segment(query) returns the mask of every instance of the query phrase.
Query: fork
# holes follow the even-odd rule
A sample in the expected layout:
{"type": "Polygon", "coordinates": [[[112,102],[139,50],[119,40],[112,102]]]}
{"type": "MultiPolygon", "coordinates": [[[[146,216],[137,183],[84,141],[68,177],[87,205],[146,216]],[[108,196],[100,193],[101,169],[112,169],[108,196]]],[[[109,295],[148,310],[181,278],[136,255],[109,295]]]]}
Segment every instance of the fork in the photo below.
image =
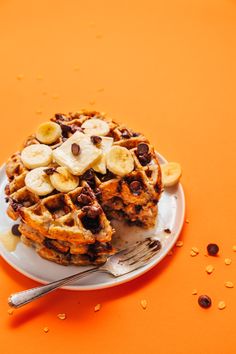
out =
{"type": "Polygon", "coordinates": [[[85,277],[90,274],[97,272],[104,272],[110,274],[115,277],[119,277],[142,267],[156,255],[161,248],[161,244],[159,240],[150,237],[137,242],[109,257],[105,263],[99,266],[94,267],[90,269],[47,284],[23,291],[12,294],[8,299],[9,306],[15,308],[19,308],[61,287],[74,281],[85,277]]]}

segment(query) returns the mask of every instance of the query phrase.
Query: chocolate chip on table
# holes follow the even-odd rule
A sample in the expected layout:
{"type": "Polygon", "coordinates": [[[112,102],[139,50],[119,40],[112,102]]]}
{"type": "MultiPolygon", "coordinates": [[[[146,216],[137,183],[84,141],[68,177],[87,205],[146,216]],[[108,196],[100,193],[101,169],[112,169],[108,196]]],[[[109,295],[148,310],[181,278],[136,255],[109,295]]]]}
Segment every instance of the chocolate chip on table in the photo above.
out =
{"type": "Polygon", "coordinates": [[[91,206],[86,206],[82,208],[82,211],[86,213],[87,217],[93,219],[97,218],[100,214],[101,216],[102,211],[101,207],[91,206]]]}
{"type": "Polygon", "coordinates": [[[136,180],[134,181],[132,181],[129,185],[130,190],[134,193],[138,193],[140,192],[142,187],[140,182],[136,180]]]}
{"type": "Polygon", "coordinates": [[[210,243],[212,244],[208,244],[207,249],[208,254],[212,256],[216,256],[218,254],[219,250],[219,248],[217,244],[210,243]]]}
{"type": "Polygon", "coordinates": [[[11,231],[14,236],[21,236],[21,231],[20,233],[19,227],[20,225],[19,224],[15,224],[14,226],[13,224],[11,231]]]}
{"type": "Polygon", "coordinates": [[[143,155],[148,154],[149,150],[149,148],[147,144],[145,143],[142,143],[138,144],[137,148],[137,152],[138,156],[141,155],[143,155]]]}
{"type": "Polygon", "coordinates": [[[96,145],[100,144],[102,142],[102,138],[99,136],[92,135],[94,136],[90,136],[92,137],[90,138],[93,144],[96,145]]]}
{"type": "Polygon", "coordinates": [[[75,143],[74,142],[71,146],[71,151],[74,156],[78,156],[80,154],[80,150],[81,150],[79,145],[75,143]]]}
{"type": "Polygon", "coordinates": [[[210,297],[206,295],[203,295],[199,296],[198,300],[198,304],[203,308],[209,308],[211,306],[212,302],[210,297]]]}
{"type": "Polygon", "coordinates": [[[49,176],[54,174],[56,170],[55,168],[48,168],[43,171],[49,176]]]}

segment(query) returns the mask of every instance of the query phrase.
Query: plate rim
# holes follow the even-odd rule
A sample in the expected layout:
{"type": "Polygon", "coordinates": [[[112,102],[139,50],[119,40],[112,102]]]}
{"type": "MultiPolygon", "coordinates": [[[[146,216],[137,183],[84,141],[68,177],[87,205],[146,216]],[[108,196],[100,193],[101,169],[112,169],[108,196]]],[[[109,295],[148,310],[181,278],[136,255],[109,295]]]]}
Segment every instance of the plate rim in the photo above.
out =
{"type": "MultiPolygon", "coordinates": [[[[92,291],[104,289],[114,287],[125,283],[133,280],[141,276],[156,266],[166,257],[169,252],[173,247],[178,239],[181,233],[184,224],[186,207],[185,196],[183,187],[181,183],[179,183],[177,189],[179,195],[181,200],[181,214],[177,229],[174,236],[169,243],[165,248],[165,252],[157,259],[155,259],[144,266],[138,269],[127,274],[128,278],[124,276],[118,277],[116,278],[111,275],[112,279],[113,278],[111,282],[103,282],[96,285],[70,285],[62,287],[60,289],[75,291],[92,291]]],[[[40,284],[48,284],[48,282],[31,274],[28,272],[18,267],[15,263],[8,259],[5,255],[0,249],[0,255],[10,266],[21,274],[34,281],[40,284]]],[[[162,156],[158,151],[156,156],[166,163],[167,159],[162,156]]],[[[6,163],[0,167],[0,175],[2,172],[4,173],[6,163]]]]}

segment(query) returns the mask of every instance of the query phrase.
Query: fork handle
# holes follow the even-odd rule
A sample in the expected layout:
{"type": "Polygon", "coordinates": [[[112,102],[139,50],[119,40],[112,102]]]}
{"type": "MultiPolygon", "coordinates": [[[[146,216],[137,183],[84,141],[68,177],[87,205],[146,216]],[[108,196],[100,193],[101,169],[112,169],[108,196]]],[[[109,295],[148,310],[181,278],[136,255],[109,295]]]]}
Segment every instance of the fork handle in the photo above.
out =
{"type": "Polygon", "coordinates": [[[51,292],[52,292],[61,287],[72,282],[73,281],[84,277],[99,270],[99,267],[95,267],[90,269],[73,275],[62,279],[57,281],[52,282],[48,284],[40,286],[30,289],[12,294],[8,299],[8,303],[10,307],[17,308],[19,308],[51,292]]]}

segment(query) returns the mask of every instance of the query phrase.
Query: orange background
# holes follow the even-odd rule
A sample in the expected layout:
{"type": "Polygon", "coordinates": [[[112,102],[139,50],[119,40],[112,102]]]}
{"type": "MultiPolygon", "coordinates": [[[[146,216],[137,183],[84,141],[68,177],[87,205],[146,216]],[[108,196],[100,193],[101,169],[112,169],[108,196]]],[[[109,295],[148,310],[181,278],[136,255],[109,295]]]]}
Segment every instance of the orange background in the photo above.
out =
{"type": "Polygon", "coordinates": [[[146,134],[158,149],[167,159],[181,162],[184,172],[182,179],[186,195],[189,224],[185,224],[181,237],[185,245],[177,249],[152,271],[136,280],[116,288],[86,293],[59,291],[9,316],[6,299],[10,293],[36,285],[36,283],[19,274],[0,259],[0,351],[4,354],[74,353],[119,354],[127,353],[194,354],[235,354],[236,342],[235,330],[236,314],[235,289],[225,289],[224,282],[230,280],[236,283],[236,255],[231,248],[236,243],[235,220],[235,125],[236,110],[235,97],[236,69],[236,2],[232,0],[126,1],[102,0],[98,1],[54,0],[29,1],[0,0],[0,91],[1,103],[0,156],[2,163],[17,149],[24,138],[36,128],[37,124],[58,112],[74,111],[86,106],[107,112],[113,117],[146,134]],[[197,296],[191,295],[193,288],[212,297],[213,306],[207,311],[197,305],[197,296]],[[213,241],[220,245],[220,257],[204,257],[206,244],[213,241]],[[201,250],[197,257],[190,257],[190,250],[193,245],[201,250]],[[214,264],[215,270],[210,276],[205,273],[206,264],[214,264]],[[227,305],[225,310],[219,311],[216,304],[223,299],[227,305]],[[69,318],[65,321],[57,320],[57,313],[65,312],[69,318]],[[148,301],[148,308],[144,311],[140,305],[141,298],[148,301]],[[233,258],[230,267],[224,264],[224,257],[233,258]],[[94,314],[94,305],[102,303],[101,311],[94,314]],[[49,326],[49,333],[42,332],[45,326],[49,326]],[[22,81],[16,78],[23,74],[22,81]]]}

